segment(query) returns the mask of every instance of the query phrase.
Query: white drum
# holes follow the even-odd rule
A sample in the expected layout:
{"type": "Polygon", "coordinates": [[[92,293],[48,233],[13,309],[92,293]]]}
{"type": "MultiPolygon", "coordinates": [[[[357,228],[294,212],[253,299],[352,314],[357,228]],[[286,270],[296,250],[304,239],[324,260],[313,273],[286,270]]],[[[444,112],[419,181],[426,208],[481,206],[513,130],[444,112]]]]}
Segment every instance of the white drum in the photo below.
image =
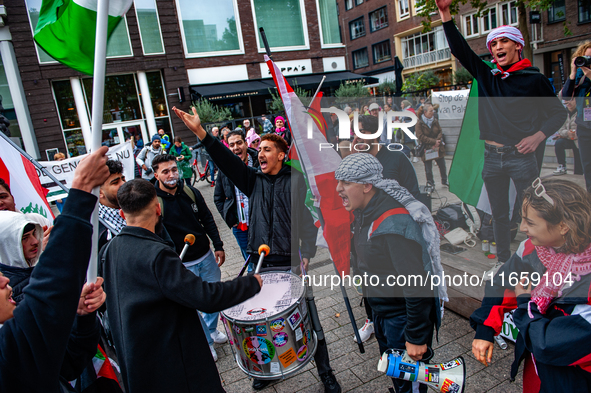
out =
{"type": "Polygon", "coordinates": [[[222,318],[238,365],[248,375],[261,379],[276,379],[286,377],[303,368],[314,356],[318,340],[313,329],[305,298],[305,288],[300,277],[290,272],[269,272],[260,274],[264,284],[260,293],[244,302],[222,312],[222,318]]]}

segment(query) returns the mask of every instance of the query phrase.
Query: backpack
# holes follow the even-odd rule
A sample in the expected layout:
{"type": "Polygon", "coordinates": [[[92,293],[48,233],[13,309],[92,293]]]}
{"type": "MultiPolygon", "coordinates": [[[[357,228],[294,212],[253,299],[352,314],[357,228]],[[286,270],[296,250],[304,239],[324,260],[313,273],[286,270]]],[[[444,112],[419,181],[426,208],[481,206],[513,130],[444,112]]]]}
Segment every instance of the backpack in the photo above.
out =
{"type": "MultiPolygon", "coordinates": [[[[196,198],[194,193],[190,187],[184,183],[183,188],[183,192],[184,190],[185,194],[189,196],[193,202],[196,209],[197,204],[196,203],[196,198]]],[[[158,196],[157,197],[158,201],[161,207],[161,214],[162,218],[164,213],[163,205],[163,202],[162,197],[158,196]]],[[[197,211],[194,212],[197,213],[197,211]]]]}

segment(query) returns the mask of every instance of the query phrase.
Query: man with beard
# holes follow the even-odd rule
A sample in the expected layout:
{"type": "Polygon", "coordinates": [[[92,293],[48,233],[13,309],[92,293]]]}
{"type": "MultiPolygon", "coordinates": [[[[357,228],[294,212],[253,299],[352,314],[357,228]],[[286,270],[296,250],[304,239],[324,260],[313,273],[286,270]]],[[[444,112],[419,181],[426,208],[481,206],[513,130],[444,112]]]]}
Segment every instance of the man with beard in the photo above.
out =
{"type": "MultiPolygon", "coordinates": [[[[100,186],[99,199],[99,217],[109,226],[108,228],[99,221],[99,250],[110,240],[117,234],[127,225],[125,220],[120,213],[120,207],[117,198],[117,193],[119,189],[126,181],[123,171],[123,164],[119,161],[109,160],[105,163],[109,169],[110,174],[106,181],[100,186]]],[[[174,249],[174,244],[165,228],[156,233],[174,249]]]]}
{"type": "MultiPolygon", "coordinates": [[[[306,271],[310,260],[316,253],[315,243],[317,231],[310,213],[305,204],[307,188],[302,175],[284,163],[288,148],[287,142],[276,133],[262,135],[259,156],[260,169],[250,167],[206,132],[203,128],[195,107],[192,116],[174,107],[174,112],[201,141],[212,158],[218,165],[220,169],[249,199],[249,213],[250,221],[247,252],[256,258],[258,247],[266,243],[270,248],[269,255],[265,257],[262,267],[268,270],[298,270],[301,263],[306,271]]],[[[331,369],[326,340],[319,339],[314,357],[319,376],[327,393],[340,393],[341,389],[331,369]]],[[[272,381],[255,378],[252,385],[255,390],[261,390],[272,381]]]]}
{"type": "MultiPolygon", "coordinates": [[[[225,262],[225,255],[219,233],[213,217],[204,199],[198,190],[179,181],[179,175],[176,158],[172,155],[167,154],[155,157],[152,165],[156,180],[155,186],[158,199],[162,209],[162,218],[164,226],[170,235],[175,246],[176,252],[180,254],[185,244],[184,239],[187,234],[192,234],[196,237],[194,244],[188,248],[183,263],[187,269],[208,282],[218,282],[221,278],[221,271],[219,267],[225,262]],[[212,242],[215,250],[215,254],[211,252],[209,238],[212,242]]],[[[212,343],[224,343],[228,340],[225,334],[217,330],[219,315],[218,311],[213,313],[203,313],[202,322],[213,358],[217,361],[217,355],[212,343]]]]}
{"type": "Polygon", "coordinates": [[[144,147],[141,151],[136,158],[136,162],[142,169],[142,178],[147,179],[145,180],[153,181],[154,176],[153,171],[151,167],[154,159],[157,156],[165,153],[165,152],[161,144],[161,137],[158,135],[153,135],[151,140],[151,144],[144,147]]]}
{"type": "MultiPolygon", "coordinates": [[[[184,269],[177,254],[165,244],[155,233],[164,209],[164,219],[172,211],[166,203],[163,210],[156,195],[159,190],[143,179],[136,179],[124,184],[118,192],[118,200],[128,224],[104,249],[104,274],[108,282],[105,286],[109,316],[125,385],[125,391],[129,393],[142,392],[224,392],[216,367],[208,352],[195,308],[211,312],[217,312],[233,306],[253,296],[261,290],[262,282],[260,275],[241,277],[229,282],[208,282],[184,269]]],[[[161,162],[157,171],[161,172],[167,162],[161,162]]],[[[168,182],[168,178],[160,174],[159,179],[168,182]]]]}
{"type": "MultiPolygon", "coordinates": [[[[232,230],[245,260],[247,259],[248,231],[249,220],[248,211],[249,202],[248,197],[237,188],[226,175],[220,172],[214,194],[214,202],[223,219],[232,230]]],[[[248,148],[246,142],[244,134],[241,130],[235,130],[228,134],[228,141],[229,147],[236,156],[240,157],[243,162],[249,166],[259,168],[258,153],[255,149],[248,148]]],[[[253,270],[253,264],[252,259],[249,265],[249,272],[253,270]]]]}

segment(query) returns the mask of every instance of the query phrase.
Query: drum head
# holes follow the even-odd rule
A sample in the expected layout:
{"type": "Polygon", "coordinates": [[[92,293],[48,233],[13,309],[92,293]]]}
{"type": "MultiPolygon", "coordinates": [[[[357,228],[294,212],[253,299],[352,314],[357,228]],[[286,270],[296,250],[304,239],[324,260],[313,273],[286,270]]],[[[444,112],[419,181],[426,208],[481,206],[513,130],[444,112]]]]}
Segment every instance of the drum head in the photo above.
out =
{"type": "Polygon", "coordinates": [[[261,274],[263,285],[261,292],[244,302],[224,311],[225,316],[236,320],[249,321],[264,320],[280,313],[294,305],[301,297],[304,291],[303,281],[300,277],[292,273],[286,272],[269,272],[261,274]]]}

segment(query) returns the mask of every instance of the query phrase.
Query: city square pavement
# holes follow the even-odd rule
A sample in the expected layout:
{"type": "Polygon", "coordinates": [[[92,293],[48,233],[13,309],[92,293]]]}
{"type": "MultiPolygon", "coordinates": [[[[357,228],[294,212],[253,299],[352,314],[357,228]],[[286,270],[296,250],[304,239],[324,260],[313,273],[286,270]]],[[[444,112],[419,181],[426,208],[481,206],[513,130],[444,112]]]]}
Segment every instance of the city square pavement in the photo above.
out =
{"type": "MultiPolygon", "coordinates": [[[[314,287],[314,293],[321,322],[324,329],[333,370],[344,392],[387,392],[392,385],[391,379],[384,374],[377,371],[377,365],[380,355],[377,343],[373,335],[365,344],[365,353],[361,354],[353,338],[353,332],[340,289],[332,290],[328,287],[314,287]]],[[[514,345],[508,341],[508,350],[502,350],[495,344],[492,364],[486,367],[475,360],[471,352],[471,345],[474,334],[467,319],[446,309],[443,319],[438,341],[434,339],[433,346],[435,354],[432,362],[444,362],[463,355],[466,365],[467,379],[466,392],[522,392],[522,375],[520,370],[514,383],[509,382],[511,364],[513,363],[514,345]]],[[[226,261],[222,268],[222,281],[236,277],[243,263],[239,248],[230,230],[222,220],[213,203],[213,189],[206,182],[200,182],[195,185],[205,198],[215,218],[223,240],[226,253],[226,261]]],[[[217,365],[224,387],[228,393],[253,391],[252,382],[238,367],[231,352],[230,344],[214,344],[219,357],[217,365]]],[[[324,392],[313,361],[298,373],[282,381],[276,381],[261,392],[324,392]]],[[[310,275],[333,274],[334,270],[326,250],[319,248],[316,257],[310,261],[310,275]]],[[[437,194],[441,199],[434,199],[432,204],[433,212],[443,203],[453,203],[459,200],[441,185],[438,170],[434,168],[437,194]]],[[[362,326],[366,317],[364,308],[360,306],[361,296],[350,286],[347,291],[351,303],[358,327],[362,326]]],[[[425,184],[425,174],[423,162],[413,163],[421,186],[425,184]]],[[[556,168],[548,166],[543,169],[543,175],[548,175],[556,168]]],[[[451,159],[447,159],[448,171],[451,164],[451,159]]],[[[223,329],[221,322],[218,329],[223,329]]]]}

